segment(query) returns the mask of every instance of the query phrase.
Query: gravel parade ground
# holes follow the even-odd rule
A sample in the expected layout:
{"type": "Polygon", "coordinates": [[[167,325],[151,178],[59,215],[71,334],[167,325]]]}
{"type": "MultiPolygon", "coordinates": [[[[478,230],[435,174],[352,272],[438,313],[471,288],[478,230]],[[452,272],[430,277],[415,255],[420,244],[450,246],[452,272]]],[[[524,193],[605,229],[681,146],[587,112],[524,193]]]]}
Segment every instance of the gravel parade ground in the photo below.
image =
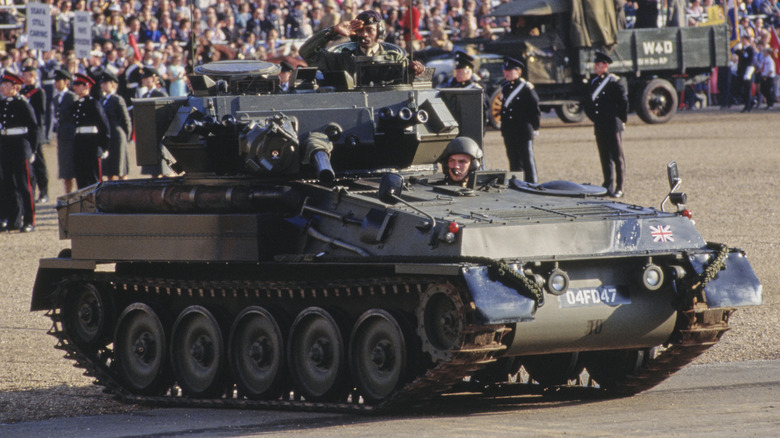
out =
{"type": "MultiPolygon", "coordinates": [[[[718,344],[697,360],[698,364],[755,360],[780,359],[780,338],[775,334],[780,322],[780,204],[776,194],[780,192],[779,113],[775,111],[756,110],[746,115],[735,110],[708,109],[677,114],[667,125],[646,125],[632,114],[623,138],[628,174],[623,202],[658,208],[668,190],[665,164],[674,159],[679,165],[683,191],[687,193],[697,227],[706,240],[744,249],[764,286],[764,306],[739,309],[731,319],[731,329],[718,344]]],[[[145,408],[117,403],[107,396],[54,348],[55,339],[47,334],[51,322],[42,312],[29,313],[31,295],[39,258],[55,256],[70,243],[58,240],[55,198],[63,193],[62,182],[56,179],[56,146],[44,146],[50,174],[50,203],[38,207],[36,230],[31,233],[0,233],[0,402],[0,424],[67,416],[129,412],[145,408]]],[[[536,162],[540,181],[563,180],[600,184],[602,179],[592,125],[587,123],[568,125],[549,115],[543,119],[540,134],[535,143],[536,162]]],[[[487,168],[506,168],[507,162],[500,133],[490,130],[485,138],[487,168]]],[[[130,175],[137,178],[138,168],[130,175]]]]}

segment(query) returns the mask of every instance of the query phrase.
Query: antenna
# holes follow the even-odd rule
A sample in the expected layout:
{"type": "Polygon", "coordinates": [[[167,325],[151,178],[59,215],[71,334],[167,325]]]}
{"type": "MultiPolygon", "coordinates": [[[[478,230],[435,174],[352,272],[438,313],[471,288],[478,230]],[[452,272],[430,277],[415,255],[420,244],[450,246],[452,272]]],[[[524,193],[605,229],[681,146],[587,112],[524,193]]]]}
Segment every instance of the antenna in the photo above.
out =
{"type": "Polygon", "coordinates": [[[194,25],[194,0],[189,0],[190,12],[190,40],[191,52],[190,61],[192,69],[192,73],[194,73],[196,59],[195,61],[195,48],[194,25]]]}
{"type": "Polygon", "coordinates": [[[414,61],[414,46],[413,41],[414,35],[412,27],[413,18],[412,11],[413,4],[413,0],[409,0],[408,14],[409,22],[409,32],[410,38],[409,42],[410,64],[411,66],[414,61]]]}

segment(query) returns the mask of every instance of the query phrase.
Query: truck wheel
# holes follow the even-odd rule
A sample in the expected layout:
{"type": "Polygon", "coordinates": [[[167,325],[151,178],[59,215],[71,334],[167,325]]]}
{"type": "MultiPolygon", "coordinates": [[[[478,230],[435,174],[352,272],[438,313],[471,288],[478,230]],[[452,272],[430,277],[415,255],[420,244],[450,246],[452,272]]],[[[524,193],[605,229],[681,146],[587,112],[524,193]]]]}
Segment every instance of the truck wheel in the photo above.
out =
{"type": "Polygon", "coordinates": [[[640,88],[640,92],[637,98],[635,106],[637,114],[644,122],[651,124],[664,123],[670,120],[676,112],[678,104],[678,98],[677,93],[671,83],[663,79],[653,79],[640,88]]]}
{"type": "Polygon", "coordinates": [[[578,103],[568,103],[554,108],[556,113],[560,120],[566,123],[577,123],[583,120],[585,116],[582,106],[578,103]]]}
{"type": "Polygon", "coordinates": [[[502,96],[501,88],[499,86],[494,92],[491,96],[489,100],[489,112],[487,115],[489,124],[495,129],[500,129],[501,125],[501,118],[502,96]]]}

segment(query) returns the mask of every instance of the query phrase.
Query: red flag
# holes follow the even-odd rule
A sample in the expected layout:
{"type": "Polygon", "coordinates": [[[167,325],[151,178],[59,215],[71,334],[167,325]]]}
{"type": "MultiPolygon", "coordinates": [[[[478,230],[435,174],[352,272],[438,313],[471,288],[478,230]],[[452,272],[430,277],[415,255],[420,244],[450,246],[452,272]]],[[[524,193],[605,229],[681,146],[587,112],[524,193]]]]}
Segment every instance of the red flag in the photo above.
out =
{"type": "Polygon", "coordinates": [[[128,37],[129,43],[131,46],[134,52],[134,56],[136,61],[140,61],[142,60],[142,56],[138,47],[136,39],[134,35],[129,33],[128,37]]]}
{"type": "Polygon", "coordinates": [[[780,39],[777,34],[775,29],[770,26],[771,32],[770,42],[770,46],[772,50],[772,58],[774,59],[776,68],[776,72],[780,73],[780,39]]]}

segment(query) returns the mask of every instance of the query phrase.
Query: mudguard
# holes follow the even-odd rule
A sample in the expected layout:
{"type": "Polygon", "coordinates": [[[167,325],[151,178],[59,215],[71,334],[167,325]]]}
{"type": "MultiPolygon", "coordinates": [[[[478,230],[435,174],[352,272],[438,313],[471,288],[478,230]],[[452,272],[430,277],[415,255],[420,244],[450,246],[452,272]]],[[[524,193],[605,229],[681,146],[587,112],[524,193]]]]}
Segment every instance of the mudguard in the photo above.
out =
{"type": "MultiPolygon", "coordinates": [[[[762,291],[762,286],[745,255],[742,251],[732,251],[726,256],[725,266],[705,287],[705,297],[710,308],[758,305],[763,304],[762,291]]],[[[690,257],[692,265],[697,273],[702,273],[709,262],[709,254],[699,254],[690,257]]]]}
{"type": "Polygon", "coordinates": [[[505,324],[533,320],[536,309],[534,300],[520,294],[516,289],[509,287],[498,281],[490,280],[487,267],[482,266],[478,267],[465,267],[461,269],[476,308],[476,316],[478,324],[505,324]]]}

